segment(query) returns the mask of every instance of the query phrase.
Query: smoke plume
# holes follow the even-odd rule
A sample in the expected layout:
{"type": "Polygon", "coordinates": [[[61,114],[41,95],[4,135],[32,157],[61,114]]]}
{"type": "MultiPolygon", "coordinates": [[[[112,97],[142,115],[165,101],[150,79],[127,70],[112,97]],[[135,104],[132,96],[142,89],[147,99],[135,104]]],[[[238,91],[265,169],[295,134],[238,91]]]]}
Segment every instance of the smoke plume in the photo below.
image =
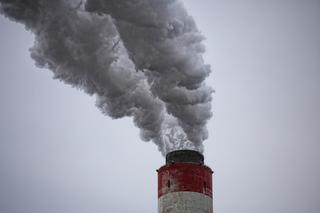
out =
{"type": "Polygon", "coordinates": [[[187,13],[179,0],[89,0],[85,3],[75,0],[0,0],[0,13],[12,20],[24,24],[26,28],[34,33],[35,37],[34,47],[30,48],[31,56],[35,61],[37,66],[51,70],[55,78],[82,90],[96,97],[96,104],[103,113],[113,118],[120,118],[126,116],[132,116],[135,124],[140,130],[141,138],[146,141],[153,141],[163,154],[178,149],[190,149],[202,151],[203,147],[202,143],[208,136],[206,125],[207,121],[211,116],[211,96],[212,90],[204,82],[210,71],[210,67],[204,64],[202,56],[204,49],[202,44],[203,36],[199,33],[193,20],[187,13]]]}

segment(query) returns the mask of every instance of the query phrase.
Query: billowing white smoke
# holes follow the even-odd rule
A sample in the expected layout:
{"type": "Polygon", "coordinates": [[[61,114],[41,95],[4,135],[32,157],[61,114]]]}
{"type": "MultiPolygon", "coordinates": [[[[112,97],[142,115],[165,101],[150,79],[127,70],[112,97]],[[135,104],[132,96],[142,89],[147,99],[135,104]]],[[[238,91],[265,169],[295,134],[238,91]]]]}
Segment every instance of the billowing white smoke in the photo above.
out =
{"type": "Polygon", "coordinates": [[[37,66],[50,69],[54,73],[54,77],[83,90],[89,94],[96,96],[98,106],[102,112],[114,118],[132,116],[136,125],[140,128],[142,140],[155,142],[163,154],[173,150],[182,149],[203,150],[202,142],[207,138],[206,122],[211,116],[211,89],[204,84],[204,80],[210,72],[209,66],[203,63],[202,54],[204,49],[201,43],[202,39],[191,17],[186,12],[178,0],[88,0],[86,4],[86,12],[81,2],[77,0],[0,0],[0,12],[12,20],[22,23],[36,35],[35,44],[30,50],[31,56],[36,62],[37,66]]]}

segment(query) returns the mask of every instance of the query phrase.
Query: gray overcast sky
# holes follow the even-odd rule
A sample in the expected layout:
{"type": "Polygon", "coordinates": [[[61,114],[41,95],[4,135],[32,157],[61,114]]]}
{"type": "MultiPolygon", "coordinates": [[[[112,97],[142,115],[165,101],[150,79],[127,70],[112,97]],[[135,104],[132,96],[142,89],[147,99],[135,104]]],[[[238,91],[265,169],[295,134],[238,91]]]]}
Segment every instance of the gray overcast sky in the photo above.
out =
{"type": "MultiPolygon", "coordinates": [[[[214,203],[215,213],[253,212],[296,213],[320,213],[320,207],[320,23],[320,0],[271,0],[265,1],[237,0],[184,0],[186,6],[207,39],[206,61],[212,65],[213,73],[207,82],[216,90],[213,103],[213,117],[208,126],[211,137],[205,143],[206,163],[215,170],[214,185],[214,203]]],[[[94,105],[94,98],[52,79],[50,71],[37,69],[29,56],[28,49],[33,44],[33,36],[24,30],[22,25],[11,22],[0,16],[0,62],[1,66],[0,97],[0,213],[88,213],[117,212],[144,213],[157,212],[157,178],[155,170],[163,164],[164,160],[154,144],[141,142],[138,130],[132,123],[131,119],[112,120],[102,115],[94,105]]]]}

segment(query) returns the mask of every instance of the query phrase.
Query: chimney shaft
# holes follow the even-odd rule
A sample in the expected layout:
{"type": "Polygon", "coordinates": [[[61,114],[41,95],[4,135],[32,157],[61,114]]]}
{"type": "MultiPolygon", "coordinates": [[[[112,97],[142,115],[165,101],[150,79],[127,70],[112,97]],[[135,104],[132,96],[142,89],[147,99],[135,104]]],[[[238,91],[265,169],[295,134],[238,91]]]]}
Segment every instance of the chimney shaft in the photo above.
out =
{"type": "Polygon", "coordinates": [[[198,152],[190,150],[179,150],[168,153],[166,157],[166,165],[162,166],[158,171],[158,213],[213,213],[212,192],[212,170],[208,167],[204,165],[204,156],[198,152]]]}

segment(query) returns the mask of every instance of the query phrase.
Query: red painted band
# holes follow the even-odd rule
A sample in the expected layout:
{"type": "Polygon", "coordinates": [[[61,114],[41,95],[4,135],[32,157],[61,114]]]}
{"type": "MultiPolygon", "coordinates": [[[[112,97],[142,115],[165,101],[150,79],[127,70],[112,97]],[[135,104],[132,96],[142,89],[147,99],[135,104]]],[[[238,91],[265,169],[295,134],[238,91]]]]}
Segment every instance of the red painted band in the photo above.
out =
{"type": "Polygon", "coordinates": [[[183,191],[196,192],[204,194],[208,196],[212,197],[212,170],[208,167],[204,165],[195,164],[191,163],[176,163],[174,164],[166,165],[162,167],[158,170],[158,198],[162,197],[161,196],[171,192],[179,192],[183,191]]]}

